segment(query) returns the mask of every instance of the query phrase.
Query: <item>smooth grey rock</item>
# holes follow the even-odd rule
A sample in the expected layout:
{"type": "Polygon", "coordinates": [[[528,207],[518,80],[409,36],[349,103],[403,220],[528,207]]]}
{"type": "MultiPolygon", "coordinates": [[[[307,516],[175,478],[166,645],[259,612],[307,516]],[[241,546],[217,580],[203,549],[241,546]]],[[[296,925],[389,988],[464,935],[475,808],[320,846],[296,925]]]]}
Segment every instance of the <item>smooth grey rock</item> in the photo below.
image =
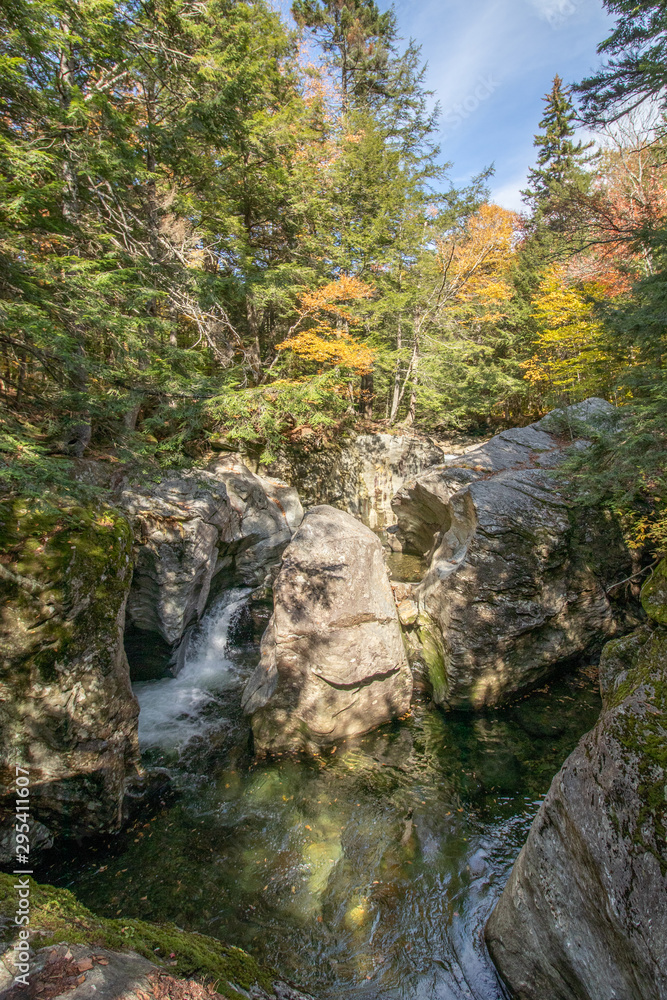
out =
{"type": "Polygon", "coordinates": [[[156,633],[172,648],[181,639],[188,625],[200,617],[206,605],[214,577],[223,572],[233,583],[256,586],[263,582],[270,568],[276,565],[303,513],[296,491],[284,483],[255,475],[234,458],[219,459],[205,470],[197,470],[153,484],[146,483],[123,490],[121,504],[130,516],[135,527],[135,571],[127,609],[128,622],[142,635],[156,633]]]}
{"type": "Polygon", "coordinates": [[[269,470],[297,488],[306,507],[319,504],[330,504],[355,515],[372,528],[379,528],[395,523],[390,500],[406,480],[437,463],[442,463],[445,457],[442,449],[431,442],[414,436],[378,433],[358,435],[345,441],[338,447],[307,451],[297,449],[282,456],[269,466],[269,470]]]}
{"type": "MultiPolygon", "coordinates": [[[[435,467],[403,486],[392,502],[398,521],[397,533],[405,551],[427,556],[431,563],[416,593],[420,612],[409,638],[415,662],[424,662],[436,702],[451,708],[478,708],[499,703],[534,685],[556,665],[613,636],[625,618],[606,595],[606,586],[628,574],[632,562],[617,525],[602,512],[573,509],[567,495],[567,485],[548,471],[561,461],[564,453],[561,441],[535,425],[504,432],[451,463],[435,467]]],[[[607,413],[612,407],[600,400],[590,410],[607,413]]]]}
{"type": "Polygon", "coordinates": [[[607,430],[613,427],[616,419],[619,415],[619,410],[604,399],[597,397],[590,397],[581,402],[561,409],[555,409],[533,425],[540,430],[558,433],[564,430],[573,431],[575,436],[579,435],[582,429],[581,425],[587,425],[595,429],[607,430]]]}
{"type": "Polygon", "coordinates": [[[257,749],[315,748],[365,732],[409,710],[412,680],[380,541],[372,531],[349,514],[325,505],[309,510],[286,551],[274,587],[274,613],[262,640],[261,661],[244,690],[243,707],[250,716],[257,749]]]}
{"type": "Polygon", "coordinates": [[[504,890],[488,922],[485,935],[493,959],[516,1000],[665,1000],[667,993],[667,748],[667,628],[653,623],[605,646],[601,666],[604,710],[594,730],[585,736],[555,777],[504,890]]]}

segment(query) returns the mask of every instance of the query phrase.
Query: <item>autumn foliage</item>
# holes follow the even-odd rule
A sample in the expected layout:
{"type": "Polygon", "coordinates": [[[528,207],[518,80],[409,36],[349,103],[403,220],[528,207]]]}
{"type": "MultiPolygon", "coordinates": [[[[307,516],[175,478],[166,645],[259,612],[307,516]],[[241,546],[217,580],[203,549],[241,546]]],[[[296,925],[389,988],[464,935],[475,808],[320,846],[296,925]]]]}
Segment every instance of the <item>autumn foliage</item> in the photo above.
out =
{"type": "Polygon", "coordinates": [[[485,320],[490,321],[498,320],[504,315],[503,308],[513,293],[508,278],[508,273],[517,244],[517,230],[519,220],[517,214],[494,204],[484,204],[468,221],[460,238],[438,244],[438,250],[444,273],[448,276],[455,298],[462,303],[475,302],[485,310],[485,320]]]}
{"type": "Polygon", "coordinates": [[[278,351],[290,351],[298,358],[306,362],[312,362],[320,368],[325,365],[338,367],[356,375],[363,375],[371,371],[376,352],[370,347],[358,341],[350,331],[361,326],[361,320],[352,310],[351,305],[372,298],[373,291],[368,285],[356,278],[343,275],[336,280],[301,295],[297,321],[291,328],[288,337],[276,346],[278,351]]]}

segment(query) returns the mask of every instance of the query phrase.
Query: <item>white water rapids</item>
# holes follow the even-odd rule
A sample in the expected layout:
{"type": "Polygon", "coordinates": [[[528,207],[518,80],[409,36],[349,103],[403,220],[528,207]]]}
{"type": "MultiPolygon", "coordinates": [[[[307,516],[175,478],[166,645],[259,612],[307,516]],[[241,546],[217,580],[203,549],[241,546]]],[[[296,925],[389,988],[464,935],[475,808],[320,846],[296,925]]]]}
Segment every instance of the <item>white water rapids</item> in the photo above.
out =
{"type": "Polygon", "coordinates": [[[202,737],[216,722],[215,714],[208,710],[220,702],[220,695],[243,682],[236,667],[227,654],[228,632],[233,616],[245,601],[250,590],[238,588],[223,593],[207,612],[189,641],[184,665],[177,676],[136,683],[133,688],[140,704],[139,727],[139,739],[142,749],[151,747],[168,748],[182,747],[194,737],[202,737]]]}

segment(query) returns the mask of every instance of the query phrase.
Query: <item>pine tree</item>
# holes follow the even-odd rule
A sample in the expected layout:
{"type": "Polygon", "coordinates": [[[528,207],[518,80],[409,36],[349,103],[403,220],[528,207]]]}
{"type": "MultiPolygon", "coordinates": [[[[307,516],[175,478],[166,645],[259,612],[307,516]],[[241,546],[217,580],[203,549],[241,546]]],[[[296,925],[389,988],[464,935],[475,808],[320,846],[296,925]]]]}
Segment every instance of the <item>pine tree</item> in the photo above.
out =
{"type": "Polygon", "coordinates": [[[563,201],[574,192],[585,191],[590,183],[590,175],[586,168],[596,157],[588,152],[594,146],[593,142],[574,141],[576,113],[569,88],[563,87],[563,80],[558,75],[554,78],[551,90],[544,96],[545,110],[538,127],[543,131],[534,136],[534,145],[538,150],[537,165],[528,172],[529,187],[522,192],[525,202],[530,205],[536,215],[547,222],[551,228],[562,228],[563,201]]]}
{"type": "Polygon", "coordinates": [[[366,101],[374,96],[387,96],[387,71],[396,38],[396,18],[392,8],[383,14],[374,0],[294,0],[292,12],[297,24],[310,30],[340,75],[340,85],[344,111],[355,101],[366,101]]]}
{"type": "Polygon", "coordinates": [[[648,102],[664,112],[667,96],[667,62],[664,57],[667,40],[667,13],[663,0],[603,0],[603,7],[617,18],[613,31],[598,47],[598,53],[609,58],[596,73],[581,82],[575,89],[580,95],[585,120],[593,127],[615,121],[628,112],[648,102]]]}

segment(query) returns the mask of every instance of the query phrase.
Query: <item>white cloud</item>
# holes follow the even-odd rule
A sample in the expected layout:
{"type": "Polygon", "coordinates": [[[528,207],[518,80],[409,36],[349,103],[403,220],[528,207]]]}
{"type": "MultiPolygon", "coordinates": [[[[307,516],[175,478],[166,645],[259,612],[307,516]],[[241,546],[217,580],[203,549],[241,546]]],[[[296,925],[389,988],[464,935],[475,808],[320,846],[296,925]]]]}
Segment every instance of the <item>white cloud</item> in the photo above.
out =
{"type": "Polygon", "coordinates": [[[539,15],[553,27],[559,27],[578,10],[578,4],[572,0],[530,0],[531,5],[536,9],[539,15]]]}
{"type": "Polygon", "coordinates": [[[520,192],[526,185],[526,170],[519,175],[515,176],[514,178],[491,191],[491,202],[499,205],[504,208],[518,212],[522,211],[526,211],[526,207],[522,200],[520,192]]]}

